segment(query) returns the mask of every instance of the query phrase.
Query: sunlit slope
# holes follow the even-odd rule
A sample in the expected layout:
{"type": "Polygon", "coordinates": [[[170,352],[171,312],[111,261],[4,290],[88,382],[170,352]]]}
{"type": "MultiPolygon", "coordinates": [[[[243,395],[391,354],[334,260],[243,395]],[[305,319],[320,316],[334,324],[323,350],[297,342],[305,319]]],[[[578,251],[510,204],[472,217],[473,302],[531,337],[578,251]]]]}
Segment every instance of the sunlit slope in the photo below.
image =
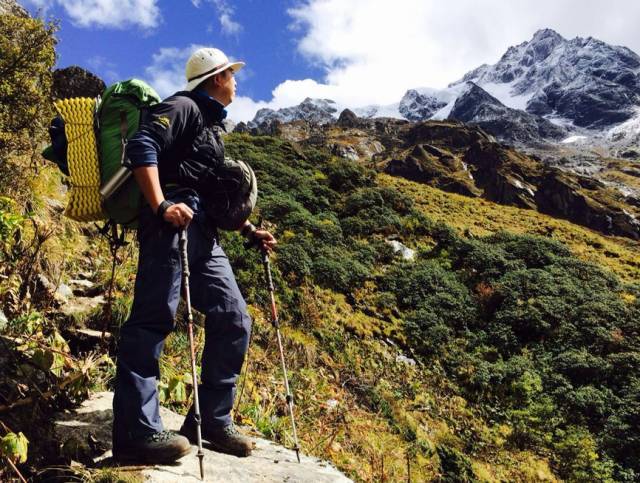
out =
{"type": "Polygon", "coordinates": [[[516,233],[548,236],[567,244],[576,256],[608,268],[628,281],[636,281],[640,279],[640,243],[621,237],[604,236],[590,229],[534,211],[501,205],[479,198],[472,198],[447,192],[401,178],[380,174],[378,180],[381,185],[392,187],[410,196],[425,214],[435,221],[442,221],[455,228],[470,235],[481,236],[502,230],[510,231],[516,233]]]}

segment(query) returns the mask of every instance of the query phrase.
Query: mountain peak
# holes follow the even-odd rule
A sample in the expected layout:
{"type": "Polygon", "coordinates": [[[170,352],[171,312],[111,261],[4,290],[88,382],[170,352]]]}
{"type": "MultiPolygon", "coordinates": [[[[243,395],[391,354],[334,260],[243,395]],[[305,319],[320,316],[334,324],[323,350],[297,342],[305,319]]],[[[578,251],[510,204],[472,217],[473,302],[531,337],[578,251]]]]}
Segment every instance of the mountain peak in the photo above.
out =
{"type": "Polygon", "coordinates": [[[543,28],[535,32],[532,38],[531,42],[536,42],[548,39],[550,39],[557,43],[567,40],[559,34],[559,33],[552,29],[548,28],[543,28]]]}
{"type": "Polygon", "coordinates": [[[531,40],[510,48],[496,64],[475,69],[452,85],[473,81],[509,107],[523,109],[532,114],[551,117],[579,127],[598,129],[626,121],[635,114],[640,100],[640,57],[627,48],[614,46],[593,38],[586,39],[578,37],[571,40],[566,39],[553,29],[546,28],[536,31],[531,40]]]}

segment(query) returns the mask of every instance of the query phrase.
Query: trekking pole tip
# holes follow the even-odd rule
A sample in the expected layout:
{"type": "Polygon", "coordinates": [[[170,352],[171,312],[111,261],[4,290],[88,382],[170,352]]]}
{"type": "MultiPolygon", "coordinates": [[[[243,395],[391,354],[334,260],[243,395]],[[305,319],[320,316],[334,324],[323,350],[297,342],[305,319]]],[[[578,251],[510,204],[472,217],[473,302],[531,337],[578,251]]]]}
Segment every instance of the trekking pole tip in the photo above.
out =
{"type": "Polygon", "coordinates": [[[204,481],[204,470],[203,459],[204,455],[200,450],[197,455],[199,459],[200,472],[201,480],[204,481]]]}
{"type": "Polygon", "coordinates": [[[301,463],[300,455],[299,451],[300,451],[298,447],[296,447],[295,450],[298,463],[301,463]]]}

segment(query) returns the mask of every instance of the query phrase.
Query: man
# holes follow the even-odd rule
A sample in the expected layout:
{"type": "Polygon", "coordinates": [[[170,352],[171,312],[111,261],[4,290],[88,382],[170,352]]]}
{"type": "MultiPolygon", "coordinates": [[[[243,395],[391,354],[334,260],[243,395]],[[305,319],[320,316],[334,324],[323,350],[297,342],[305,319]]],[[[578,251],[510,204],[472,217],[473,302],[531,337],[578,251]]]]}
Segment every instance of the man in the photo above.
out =
{"type": "MultiPolygon", "coordinates": [[[[234,73],[245,65],[241,62],[231,63],[222,51],[204,47],[193,54],[186,64],[187,85],[184,90],[153,106],[128,144],[127,151],[136,179],[147,202],[139,217],[138,237],[140,253],[131,315],[121,329],[114,399],[113,452],[117,461],[171,462],[187,454],[196,438],[196,429],[192,407],[178,435],[164,430],[160,419],[157,386],[159,374],[158,361],[165,338],[173,329],[181,288],[181,266],[178,248],[178,229],[187,228],[192,305],[205,315],[205,336],[199,389],[203,439],[217,450],[241,456],[249,455],[253,446],[251,440],[239,434],[232,423],[230,414],[235,396],[235,386],[248,346],[251,322],[227,258],[217,241],[216,227],[205,213],[207,190],[198,187],[199,168],[214,165],[224,160],[224,148],[220,135],[226,107],[234,100],[236,85],[234,73]]],[[[270,251],[277,241],[269,232],[257,229],[247,221],[240,233],[270,251]]]]}

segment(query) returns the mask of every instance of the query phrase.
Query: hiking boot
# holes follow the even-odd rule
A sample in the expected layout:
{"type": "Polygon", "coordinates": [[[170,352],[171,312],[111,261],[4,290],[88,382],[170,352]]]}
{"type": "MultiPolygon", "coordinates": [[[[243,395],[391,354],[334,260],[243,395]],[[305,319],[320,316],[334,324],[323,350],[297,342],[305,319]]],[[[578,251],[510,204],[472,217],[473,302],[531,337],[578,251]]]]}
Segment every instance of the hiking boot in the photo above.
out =
{"type": "MultiPolygon", "coordinates": [[[[202,440],[206,442],[216,451],[241,457],[245,457],[250,455],[255,445],[251,439],[239,433],[235,425],[231,424],[223,427],[219,427],[206,425],[202,425],[202,440]]],[[[192,444],[197,444],[197,427],[196,423],[187,419],[183,424],[179,432],[191,441],[192,444]]]]}
{"type": "Polygon", "coordinates": [[[189,453],[191,449],[189,441],[186,437],[166,430],[137,439],[129,441],[123,444],[114,445],[113,452],[113,459],[119,462],[124,463],[165,464],[174,462],[189,453]]]}

